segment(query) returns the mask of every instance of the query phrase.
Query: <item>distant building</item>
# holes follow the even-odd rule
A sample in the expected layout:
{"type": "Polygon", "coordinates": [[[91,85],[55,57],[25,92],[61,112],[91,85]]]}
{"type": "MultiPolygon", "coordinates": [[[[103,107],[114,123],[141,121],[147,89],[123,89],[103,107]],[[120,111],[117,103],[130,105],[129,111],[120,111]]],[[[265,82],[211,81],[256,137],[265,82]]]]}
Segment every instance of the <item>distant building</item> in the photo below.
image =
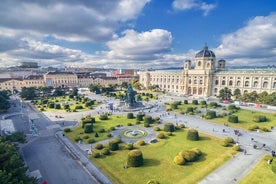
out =
{"type": "Polygon", "coordinates": [[[210,50],[205,46],[202,50],[195,55],[194,63],[194,67],[192,67],[192,62],[189,60],[184,61],[184,70],[152,71],[148,71],[140,72],[140,83],[146,88],[154,85],[158,85],[159,89],[163,91],[189,95],[202,96],[206,97],[209,96],[215,96],[219,95],[219,91],[224,88],[227,87],[233,91],[238,88],[242,94],[255,91],[259,93],[265,91],[269,93],[276,92],[276,68],[264,69],[226,69],[226,60],[220,60],[216,62],[216,57],[214,52],[210,50]]]}

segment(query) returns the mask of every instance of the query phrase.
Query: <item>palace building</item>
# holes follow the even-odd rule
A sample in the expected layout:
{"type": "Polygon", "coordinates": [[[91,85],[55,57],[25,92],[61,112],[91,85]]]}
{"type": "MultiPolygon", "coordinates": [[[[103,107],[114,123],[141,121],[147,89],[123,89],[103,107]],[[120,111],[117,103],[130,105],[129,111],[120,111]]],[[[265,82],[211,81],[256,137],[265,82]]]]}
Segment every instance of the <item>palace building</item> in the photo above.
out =
{"type": "Polygon", "coordinates": [[[216,57],[214,52],[210,50],[205,46],[202,50],[196,53],[193,65],[191,60],[186,60],[184,63],[184,70],[172,70],[146,71],[140,72],[140,82],[145,88],[149,88],[151,86],[158,86],[160,90],[173,93],[206,97],[219,95],[220,90],[226,87],[233,91],[238,88],[242,94],[255,91],[258,93],[265,91],[269,93],[276,92],[276,68],[262,69],[229,69],[225,68],[226,64],[225,60],[216,61],[216,57]]]}

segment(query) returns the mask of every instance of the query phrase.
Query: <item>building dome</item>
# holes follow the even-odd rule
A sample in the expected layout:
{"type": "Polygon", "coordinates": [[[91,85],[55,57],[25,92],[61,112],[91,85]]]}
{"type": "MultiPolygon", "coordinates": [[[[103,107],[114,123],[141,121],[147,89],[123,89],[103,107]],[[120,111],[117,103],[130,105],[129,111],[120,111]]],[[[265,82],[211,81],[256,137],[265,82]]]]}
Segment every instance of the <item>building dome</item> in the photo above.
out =
{"type": "Polygon", "coordinates": [[[216,57],[213,51],[209,50],[208,51],[208,46],[206,46],[202,49],[204,50],[199,51],[196,55],[195,57],[216,57]]]}

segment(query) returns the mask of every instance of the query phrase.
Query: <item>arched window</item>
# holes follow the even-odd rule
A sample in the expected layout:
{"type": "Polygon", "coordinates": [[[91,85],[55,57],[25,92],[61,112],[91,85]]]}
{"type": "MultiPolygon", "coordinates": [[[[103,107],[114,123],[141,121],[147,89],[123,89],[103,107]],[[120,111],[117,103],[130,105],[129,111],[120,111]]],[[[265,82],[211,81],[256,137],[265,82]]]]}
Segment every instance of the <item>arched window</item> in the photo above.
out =
{"type": "Polygon", "coordinates": [[[255,87],[259,86],[258,85],[258,82],[256,80],[253,85],[255,87]]]}
{"type": "Polygon", "coordinates": [[[191,94],[191,87],[188,87],[188,94],[191,94]]]}
{"type": "Polygon", "coordinates": [[[268,86],[268,82],[264,82],[263,84],[263,88],[267,88],[268,86]]]}
{"type": "Polygon", "coordinates": [[[231,79],[229,82],[229,86],[232,86],[233,85],[233,81],[231,79]]]}
{"type": "Polygon", "coordinates": [[[225,80],[222,80],[222,83],[220,84],[225,85],[225,80]]]}
{"type": "Polygon", "coordinates": [[[198,91],[198,95],[202,95],[202,88],[199,88],[198,91]]]}
{"type": "Polygon", "coordinates": [[[218,85],[218,80],[215,80],[215,85],[218,85]]]}
{"type": "Polygon", "coordinates": [[[195,78],[194,83],[195,84],[197,84],[197,80],[195,78]]]}
{"type": "Polygon", "coordinates": [[[192,83],[190,78],[189,80],[189,84],[191,84],[192,83]]]}
{"type": "Polygon", "coordinates": [[[207,68],[210,68],[210,63],[207,63],[207,68]]]}
{"type": "Polygon", "coordinates": [[[276,88],[276,82],[273,83],[273,88],[276,88]]]}
{"type": "Polygon", "coordinates": [[[197,88],[195,86],[193,89],[193,94],[196,94],[197,92],[197,88]]]}
{"type": "Polygon", "coordinates": [[[201,61],[198,61],[198,65],[200,68],[201,65],[201,61]]]}
{"type": "Polygon", "coordinates": [[[249,85],[249,81],[245,81],[245,87],[248,87],[249,85]]]}
{"type": "Polygon", "coordinates": [[[241,82],[239,81],[237,81],[237,86],[240,86],[241,84],[241,82]]]}
{"type": "Polygon", "coordinates": [[[214,88],[214,93],[217,93],[218,89],[216,88],[214,88]]]}

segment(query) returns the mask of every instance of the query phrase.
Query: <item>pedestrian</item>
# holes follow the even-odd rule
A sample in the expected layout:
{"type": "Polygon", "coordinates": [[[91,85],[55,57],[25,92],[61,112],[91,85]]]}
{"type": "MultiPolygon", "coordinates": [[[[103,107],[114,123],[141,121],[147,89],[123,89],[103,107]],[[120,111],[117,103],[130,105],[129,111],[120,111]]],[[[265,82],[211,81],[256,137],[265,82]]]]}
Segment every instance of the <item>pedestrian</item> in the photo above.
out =
{"type": "Polygon", "coordinates": [[[247,153],[246,149],[244,149],[244,155],[248,154],[247,153]]]}

